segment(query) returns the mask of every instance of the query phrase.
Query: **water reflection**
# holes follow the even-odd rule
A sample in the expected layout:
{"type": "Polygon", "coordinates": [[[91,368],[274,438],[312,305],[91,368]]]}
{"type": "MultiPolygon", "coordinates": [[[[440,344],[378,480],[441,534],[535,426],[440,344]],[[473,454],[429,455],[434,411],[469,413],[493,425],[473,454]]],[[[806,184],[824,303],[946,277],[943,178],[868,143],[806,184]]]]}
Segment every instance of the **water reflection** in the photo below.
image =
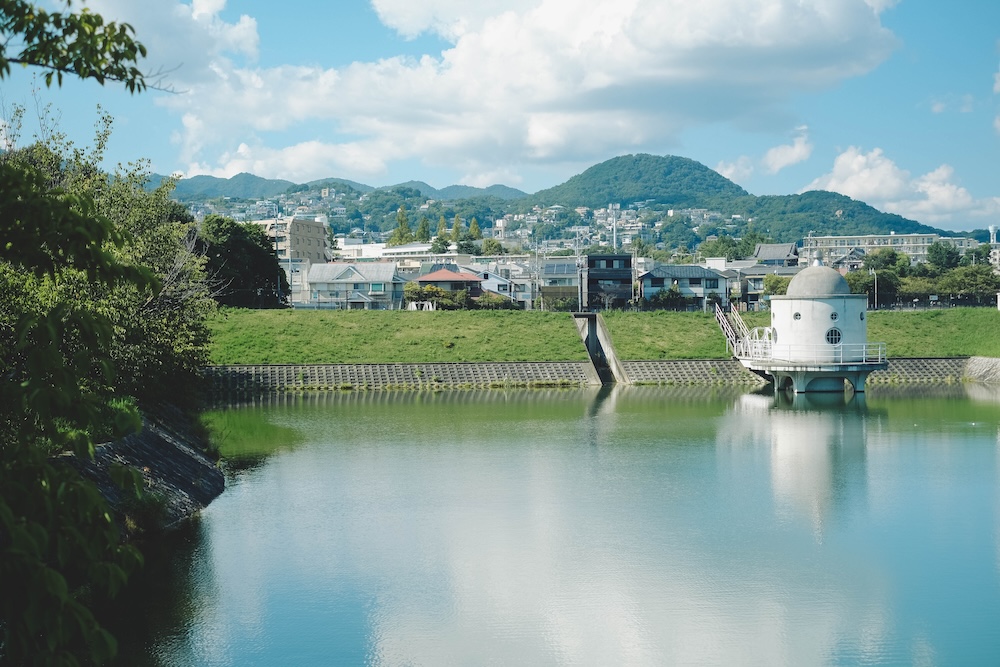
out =
{"type": "Polygon", "coordinates": [[[861,396],[740,395],[724,389],[627,387],[604,390],[329,394],[277,398],[247,408],[249,430],[288,435],[291,443],[273,449],[259,466],[242,471],[205,515],[176,585],[187,592],[163,604],[189,614],[156,613],[163,623],[143,645],[170,665],[321,664],[424,665],[787,664],[976,664],[1000,654],[1000,493],[1000,406],[957,398],[861,396]]]}

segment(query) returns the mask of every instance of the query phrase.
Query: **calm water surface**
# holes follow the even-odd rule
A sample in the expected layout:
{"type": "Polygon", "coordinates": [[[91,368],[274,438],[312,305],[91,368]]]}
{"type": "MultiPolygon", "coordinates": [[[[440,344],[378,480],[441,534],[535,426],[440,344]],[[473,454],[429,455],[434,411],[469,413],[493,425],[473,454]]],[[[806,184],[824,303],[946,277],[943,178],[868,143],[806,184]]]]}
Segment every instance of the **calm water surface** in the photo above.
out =
{"type": "Polygon", "coordinates": [[[228,488],[190,528],[147,548],[149,564],[116,631],[123,639],[121,664],[230,666],[235,665],[964,665],[1000,663],[1000,398],[987,390],[958,388],[937,396],[869,394],[867,398],[825,400],[644,388],[616,390],[321,395],[228,410],[215,416],[231,447],[242,453],[228,462],[228,488]]]}

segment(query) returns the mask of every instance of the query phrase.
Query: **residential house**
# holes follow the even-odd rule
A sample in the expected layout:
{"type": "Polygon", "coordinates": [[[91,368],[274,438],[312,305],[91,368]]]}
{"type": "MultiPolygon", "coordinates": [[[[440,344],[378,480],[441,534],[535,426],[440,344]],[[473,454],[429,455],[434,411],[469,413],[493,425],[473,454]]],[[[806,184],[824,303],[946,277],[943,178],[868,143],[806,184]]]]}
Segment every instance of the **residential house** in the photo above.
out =
{"type": "Polygon", "coordinates": [[[573,300],[579,300],[581,279],[585,267],[584,258],[580,257],[580,264],[575,257],[565,257],[546,261],[541,265],[538,288],[539,294],[543,302],[550,305],[560,301],[573,300]]]}
{"type": "Polygon", "coordinates": [[[771,244],[761,244],[756,244],[753,258],[757,263],[768,266],[798,266],[798,249],[795,243],[771,244]]]}
{"type": "Polygon", "coordinates": [[[634,272],[632,255],[628,254],[586,255],[586,266],[584,282],[584,295],[583,302],[587,309],[599,309],[622,308],[633,299],[633,285],[637,277],[634,272]]]}
{"type": "Polygon", "coordinates": [[[403,308],[403,289],[406,281],[397,274],[395,263],[369,262],[350,264],[339,263],[317,264],[310,266],[307,279],[309,298],[304,307],[377,310],[394,310],[403,308]]]}
{"type": "Polygon", "coordinates": [[[697,309],[706,310],[714,299],[725,303],[728,299],[726,278],[721,272],[698,265],[679,265],[665,264],[641,275],[640,280],[643,298],[651,299],[660,291],[673,289],[697,309]]]}
{"type": "Polygon", "coordinates": [[[457,292],[465,290],[471,298],[478,298],[482,293],[482,278],[478,275],[468,271],[442,268],[417,278],[416,282],[423,288],[434,286],[449,292],[457,292]]]}
{"type": "Polygon", "coordinates": [[[803,267],[783,267],[767,266],[758,264],[753,266],[739,269],[740,291],[740,304],[743,309],[749,311],[768,310],[764,286],[764,278],[768,273],[790,278],[797,274],[803,267]]]}

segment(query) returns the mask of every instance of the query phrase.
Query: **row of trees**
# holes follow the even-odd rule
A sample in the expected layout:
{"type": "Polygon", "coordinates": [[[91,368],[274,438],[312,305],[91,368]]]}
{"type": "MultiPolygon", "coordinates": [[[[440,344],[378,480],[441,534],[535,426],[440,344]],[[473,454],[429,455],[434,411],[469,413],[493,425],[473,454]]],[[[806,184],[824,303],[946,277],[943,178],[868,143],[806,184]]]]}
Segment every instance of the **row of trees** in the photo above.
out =
{"type": "MultiPolygon", "coordinates": [[[[51,127],[42,128],[45,140],[20,149],[17,145],[23,111],[17,108],[4,124],[0,152],[0,443],[0,665],[74,665],[107,662],[115,653],[115,639],[100,626],[91,605],[118,592],[143,558],[134,546],[122,542],[115,520],[97,488],[54,455],[64,453],[91,459],[96,443],[139,429],[139,407],[165,400],[174,402],[192,396],[200,368],[207,362],[208,316],[250,274],[268,277],[255,291],[269,289],[278,268],[269,244],[251,229],[220,218],[199,228],[184,209],[170,200],[170,180],[149,191],[147,165],[142,162],[107,173],[100,167],[112,122],[102,113],[92,149],[79,149],[51,127]]],[[[88,10],[74,11],[69,0],[53,3],[62,7],[54,13],[24,0],[0,0],[0,79],[10,77],[13,65],[40,68],[46,85],[60,84],[64,76],[121,83],[130,92],[145,91],[150,81],[136,65],[146,52],[129,25],[109,23],[88,10]]],[[[137,501],[142,492],[140,476],[121,467],[111,473],[137,501]]]]}
{"type": "Polygon", "coordinates": [[[518,310],[522,307],[516,302],[497,294],[485,292],[477,299],[472,298],[467,290],[451,291],[432,285],[422,287],[413,281],[404,285],[404,298],[407,303],[431,303],[436,310],[466,310],[470,309],[489,310],[518,310]]]}

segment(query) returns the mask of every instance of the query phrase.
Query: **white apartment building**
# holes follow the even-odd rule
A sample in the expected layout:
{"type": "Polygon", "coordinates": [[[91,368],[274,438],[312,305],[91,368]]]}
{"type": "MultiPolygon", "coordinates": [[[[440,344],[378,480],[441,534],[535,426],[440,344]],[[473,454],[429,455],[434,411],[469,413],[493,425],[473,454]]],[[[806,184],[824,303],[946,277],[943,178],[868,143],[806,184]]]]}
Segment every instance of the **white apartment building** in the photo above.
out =
{"type": "Polygon", "coordinates": [[[908,255],[913,263],[927,262],[927,248],[935,242],[947,243],[957,248],[961,256],[967,251],[976,248],[981,244],[973,238],[943,237],[937,234],[890,234],[882,234],[839,236],[809,236],[803,240],[803,247],[800,253],[800,265],[810,266],[821,252],[825,264],[831,265],[841,258],[856,250],[866,254],[889,248],[908,255]]]}

